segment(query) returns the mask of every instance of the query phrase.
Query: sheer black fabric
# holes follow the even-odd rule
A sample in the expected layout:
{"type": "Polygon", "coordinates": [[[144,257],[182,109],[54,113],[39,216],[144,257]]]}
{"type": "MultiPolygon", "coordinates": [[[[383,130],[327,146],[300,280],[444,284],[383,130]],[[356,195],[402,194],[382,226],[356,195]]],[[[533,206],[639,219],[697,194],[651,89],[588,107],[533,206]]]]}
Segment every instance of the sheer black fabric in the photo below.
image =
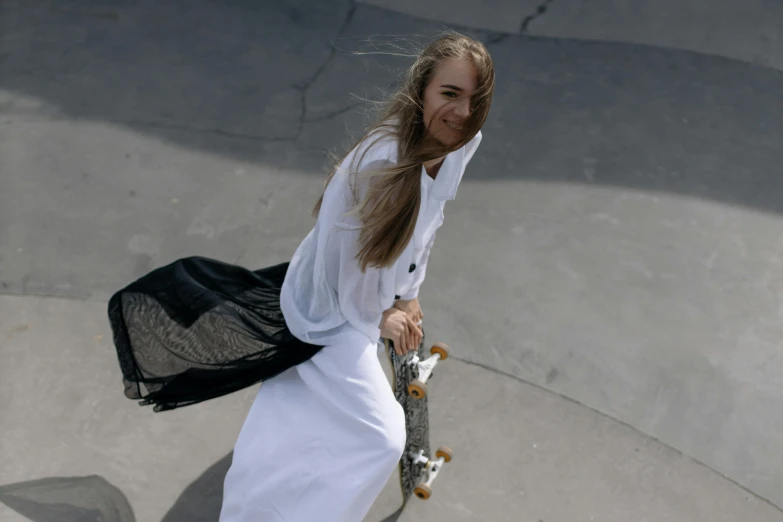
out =
{"type": "Polygon", "coordinates": [[[140,405],[154,404],[154,411],[163,411],[193,404],[234,392],[275,376],[315,355],[322,347],[304,343],[293,336],[286,326],[279,300],[281,287],[288,267],[286,263],[254,271],[204,257],[187,257],[153,271],[114,294],[108,304],[108,314],[127,398],[141,399],[140,405]]]}

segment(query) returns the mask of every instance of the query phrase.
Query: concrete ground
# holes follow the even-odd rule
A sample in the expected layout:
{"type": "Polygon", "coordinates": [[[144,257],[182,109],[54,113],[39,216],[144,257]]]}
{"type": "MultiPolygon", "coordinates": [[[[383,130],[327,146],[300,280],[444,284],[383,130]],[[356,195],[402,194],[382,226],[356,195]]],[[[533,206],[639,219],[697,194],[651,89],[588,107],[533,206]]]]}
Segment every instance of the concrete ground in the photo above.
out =
{"type": "MultiPolygon", "coordinates": [[[[363,98],[377,99],[409,62],[406,57],[368,52],[396,52],[448,25],[486,41],[496,63],[498,85],[484,140],[447,212],[422,293],[429,337],[449,343],[454,355],[431,384],[433,445],[449,445],[458,455],[438,480],[431,501],[415,501],[398,520],[455,521],[783,521],[783,214],[783,49],[780,38],[783,4],[769,0],[676,2],[457,0],[451,2],[290,0],[285,2],[238,0],[56,2],[10,0],[0,6],[0,521],[216,522],[224,473],[255,388],[203,404],[157,415],[124,398],[106,319],[106,302],[111,293],[147,271],[187,255],[204,255],[255,268],[287,260],[313,224],[308,213],[323,183],[326,149],[340,148],[365,122],[363,98]]],[[[395,491],[389,486],[367,520],[382,521],[393,505],[395,491]]]]}

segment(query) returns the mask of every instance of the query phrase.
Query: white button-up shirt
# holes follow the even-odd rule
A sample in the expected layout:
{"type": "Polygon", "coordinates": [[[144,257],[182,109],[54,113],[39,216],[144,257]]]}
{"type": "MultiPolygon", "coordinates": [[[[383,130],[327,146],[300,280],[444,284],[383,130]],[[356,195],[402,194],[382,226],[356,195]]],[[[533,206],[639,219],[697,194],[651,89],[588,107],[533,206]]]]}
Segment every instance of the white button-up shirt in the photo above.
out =
{"type": "Polygon", "coordinates": [[[453,200],[466,167],[479,145],[482,137],[480,131],[468,144],[446,156],[434,180],[421,168],[421,205],[412,240],[393,266],[386,268],[369,267],[362,273],[357,258],[361,223],[358,217],[346,215],[353,203],[350,181],[352,174],[349,170],[352,166],[360,171],[374,170],[397,161],[397,140],[387,137],[374,144],[372,136],[360,147],[351,152],[340,165],[325,192],[318,218],[314,227],[301,243],[291,260],[281,292],[281,309],[291,333],[304,342],[323,346],[339,342],[343,334],[361,332],[373,343],[379,340],[382,315],[399,298],[407,300],[416,298],[426,273],[427,263],[437,230],[443,223],[445,201],[453,200]],[[371,147],[358,166],[353,163],[367,145],[371,147]]]}

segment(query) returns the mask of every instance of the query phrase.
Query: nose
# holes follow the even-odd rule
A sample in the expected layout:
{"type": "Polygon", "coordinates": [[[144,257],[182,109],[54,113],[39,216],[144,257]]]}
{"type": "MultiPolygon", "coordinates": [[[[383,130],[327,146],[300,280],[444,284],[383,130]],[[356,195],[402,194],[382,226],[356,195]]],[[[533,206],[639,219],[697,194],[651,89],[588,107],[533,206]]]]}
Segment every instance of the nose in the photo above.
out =
{"type": "Polygon", "coordinates": [[[454,109],[455,114],[461,118],[465,119],[470,116],[470,100],[466,98],[462,98],[464,99],[457,101],[456,105],[454,109]]]}

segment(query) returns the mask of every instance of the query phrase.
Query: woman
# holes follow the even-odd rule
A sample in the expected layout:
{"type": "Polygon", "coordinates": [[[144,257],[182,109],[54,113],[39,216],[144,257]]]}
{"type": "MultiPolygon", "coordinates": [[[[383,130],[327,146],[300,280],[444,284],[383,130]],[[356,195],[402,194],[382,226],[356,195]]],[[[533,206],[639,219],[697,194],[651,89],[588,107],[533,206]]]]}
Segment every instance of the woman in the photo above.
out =
{"type": "Polygon", "coordinates": [[[424,48],[381,118],[334,169],[314,210],[317,222],[289,262],[256,271],[201,257],[185,258],[151,272],[113,295],[109,303],[109,317],[127,396],[162,411],[197,403],[264,381],[238,437],[231,467],[225,479],[221,522],[358,522],[363,519],[400,459],[405,441],[404,416],[378,361],[379,338],[390,338],[401,354],[418,347],[423,333],[417,325],[423,316],[417,297],[437,228],[442,224],[445,201],[454,199],[463,171],[478,147],[494,89],[494,69],[485,46],[463,35],[448,33],[424,48]]]}
{"type": "Polygon", "coordinates": [[[409,71],[401,90],[393,97],[379,123],[373,126],[334,170],[316,207],[317,223],[293,256],[282,287],[280,303],[288,328],[300,341],[324,347],[315,356],[262,385],[235,446],[232,465],[225,480],[221,522],[280,521],[361,522],[402,456],[406,433],[402,409],[395,399],[378,359],[379,337],[391,339],[401,354],[419,346],[422,334],[417,324],[423,316],[417,297],[437,228],[442,224],[444,203],[454,198],[465,168],[479,145],[494,86],[494,72],[490,56],[482,44],[462,35],[446,34],[425,48],[409,71]]]}

